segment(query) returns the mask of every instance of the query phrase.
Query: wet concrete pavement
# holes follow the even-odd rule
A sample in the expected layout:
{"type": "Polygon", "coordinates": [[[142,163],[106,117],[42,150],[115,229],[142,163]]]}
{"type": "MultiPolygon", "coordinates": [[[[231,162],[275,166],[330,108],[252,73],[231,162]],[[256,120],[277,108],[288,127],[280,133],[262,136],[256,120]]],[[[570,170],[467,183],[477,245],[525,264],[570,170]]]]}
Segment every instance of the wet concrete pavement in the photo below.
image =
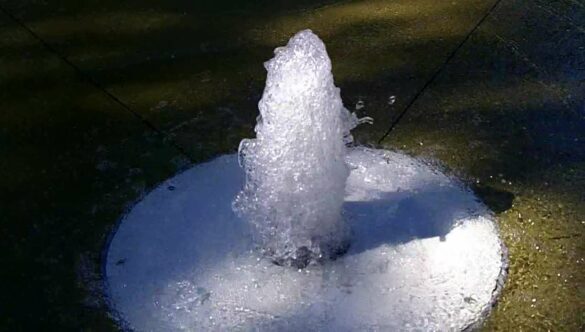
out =
{"type": "Polygon", "coordinates": [[[374,117],[375,125],[358,128],[355,136],[360,143],[379,145],[433,160],[467,181],[497,214],[505,242],[510,250],[510,276],[501,300],[486,324],[488,330],[578,330],[584,328],[585,200],[585,5],[582,1],[507,0],[495,1],[475,0],[448,2],[425,0],[371,1],[260,1],[243,5],[236,1],[24,1],[2,0],[0,18],[0,152],[0,214],[4,291],[0,292],[0,329],[115,329],[100,298],[100,251],[108,234],[125,209],[158,183],[191,164],[236,150],[240,138],[251,136],[266,73],[261,64],[298,29],[311,28],[325,41],[332,59],[335,78],[347,108],[352,108],[361,100],[365,107],[357,113],[374,117]]]}

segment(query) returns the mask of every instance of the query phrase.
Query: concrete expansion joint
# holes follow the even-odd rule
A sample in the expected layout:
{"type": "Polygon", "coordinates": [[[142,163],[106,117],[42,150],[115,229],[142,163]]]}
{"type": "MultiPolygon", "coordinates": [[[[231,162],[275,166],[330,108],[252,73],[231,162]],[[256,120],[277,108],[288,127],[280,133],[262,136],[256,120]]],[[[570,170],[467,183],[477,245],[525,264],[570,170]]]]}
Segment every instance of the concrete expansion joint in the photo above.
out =
{"type": "Polygon", "coordinates": [[[389,128],[383,136],[378,141],[378,145],[389,135],[405,115],[414,104],[434,82],[445,69],[447,66],[453,59],[458,52],[467,42],[471,37],[500,4],[503,0],[496,0],[492,6],[467,34],[463,40],[458,44],[423,86],[414,96],[409,102],[403,110],[391,124],[389,128]]]}
{"type": "Polygon", "coordinates": [[[167,140],[164,132],[159,129],[153,124],[125,103],[122,100],[106,89],[97,81],[95,79],[88,75],[65,56],[52,46],[23,22],[1,5],[0,6],[0,11],[12,20],[12,21],[23,29],[46,48],[49,52],[54,54],[68,66],[72,68],[77,75],[83,80],[87,82],[104,94],[111,100],[130,113],[139,120],[147,127],[160,137],[163,142],[167,142],[188,160],[192,163],[194,162],[194,158],[186,152],[186,150],[172,141],[167,140]]]}

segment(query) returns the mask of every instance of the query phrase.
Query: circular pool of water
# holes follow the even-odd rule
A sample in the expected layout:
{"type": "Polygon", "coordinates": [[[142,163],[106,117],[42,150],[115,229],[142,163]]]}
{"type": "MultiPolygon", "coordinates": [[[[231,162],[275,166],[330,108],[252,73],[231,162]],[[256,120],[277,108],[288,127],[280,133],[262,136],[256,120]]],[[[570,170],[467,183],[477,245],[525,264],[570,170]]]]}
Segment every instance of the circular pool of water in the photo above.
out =
{"type": "Polygon", "coordinates": [[[123,326],[136,331],[252,330],[269,331],[311,330],[334,331],[395,330],[464,330],[480,323],[494,303],[505,278],[506,252],[499,238],[493,214],[459,181],[445,174],[437,167],[400,153],[366,148],[352,148],[346,157],[351,170],[347,183],[343,213],[351,229],[351,246],[345,255],[334,261],[311,265],[302,270],[279,266],[258,255],[254,249],[247,223],[239,219],[232,210],[231,203],[243,186],[244,176],[235,155],[226,155],[196,166],[163,183],[137,203],[121,221],[107,248],[105,270],[107,297],[111,307],[123,326]]]}

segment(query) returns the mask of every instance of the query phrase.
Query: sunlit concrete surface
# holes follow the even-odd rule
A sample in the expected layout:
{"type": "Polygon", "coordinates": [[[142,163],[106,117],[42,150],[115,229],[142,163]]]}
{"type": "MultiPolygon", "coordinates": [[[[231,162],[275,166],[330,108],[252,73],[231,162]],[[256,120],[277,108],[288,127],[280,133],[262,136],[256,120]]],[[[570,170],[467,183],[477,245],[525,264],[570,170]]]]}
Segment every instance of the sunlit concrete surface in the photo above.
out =
{"type": "Polygon", "coordinates": [[[116,330],[101,298],[100,253],[107,235],[125,210],[156,185],[186,166],[235,150],[241,137],[250,137],[265,76],[262,62],[270,58],[272,50],[301,28],[311,28],[325,40],[334,66],[334,74],[347,108],[360,104],[359,114],[375,117],[375,126],[357,129],[357,142],[375,145],[398,115],[418,96],[403,118],[380,144],[433,160],[468,183],[496,215],[504,241],[510,251],[510,275],[501,299],[486,323],[490,330],[582,330],[585,293],[583,222],[585,182],[584,22],[585,10],[582,1],[504,0],[488,14],[495,1],[480,0],[458,1],[263,1],[257,2],[225,1],[58,1],[0,0],[0,227],[3,268],[0,273],[6,291],[0,292],[0,327],[10,330],[85,329],[116,330]],[[485,13],[488,17],[473,31],[485,13]],[[443,65],[454,50],[454,57],[443,65]],[[440,70],[436,80],[428,82],[440,70]]]}

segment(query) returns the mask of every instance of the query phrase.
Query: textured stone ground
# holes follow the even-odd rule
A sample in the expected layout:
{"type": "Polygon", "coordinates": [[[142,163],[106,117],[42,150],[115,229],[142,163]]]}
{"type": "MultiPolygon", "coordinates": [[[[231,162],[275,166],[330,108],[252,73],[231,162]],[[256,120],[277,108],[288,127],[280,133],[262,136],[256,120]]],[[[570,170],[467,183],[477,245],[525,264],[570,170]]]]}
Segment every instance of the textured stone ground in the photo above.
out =
{"type": "Polygon", "coordinates": [[[66,1],[0,0],[0,216],[1,256],[0,330],[80,329],[89,330],[115,329],[99,298],[100,252],[108,234],[124,210],[153,186],[192,163],[236,150],[240,138],[251,136],[265,75],[262,63],[297,30],[311,28],[324,39],[333,62],[336,80],[348,109],[361,100],[366,106],[358,112],[376,118],[375,125],[359,129],[355,135],[362,144],[377,144],[394,123],[393,130],[378,144],[434,160],[467,181],[497,214],[505,242],[510,250],[510,276],[501,300],[486,324],[487,330],[581,330],[585,328],[585,110],[585,3],[579,0],[500,0],[493,0],[437,1],[433,0],[357,1],[183,1],[66,1]]]}

